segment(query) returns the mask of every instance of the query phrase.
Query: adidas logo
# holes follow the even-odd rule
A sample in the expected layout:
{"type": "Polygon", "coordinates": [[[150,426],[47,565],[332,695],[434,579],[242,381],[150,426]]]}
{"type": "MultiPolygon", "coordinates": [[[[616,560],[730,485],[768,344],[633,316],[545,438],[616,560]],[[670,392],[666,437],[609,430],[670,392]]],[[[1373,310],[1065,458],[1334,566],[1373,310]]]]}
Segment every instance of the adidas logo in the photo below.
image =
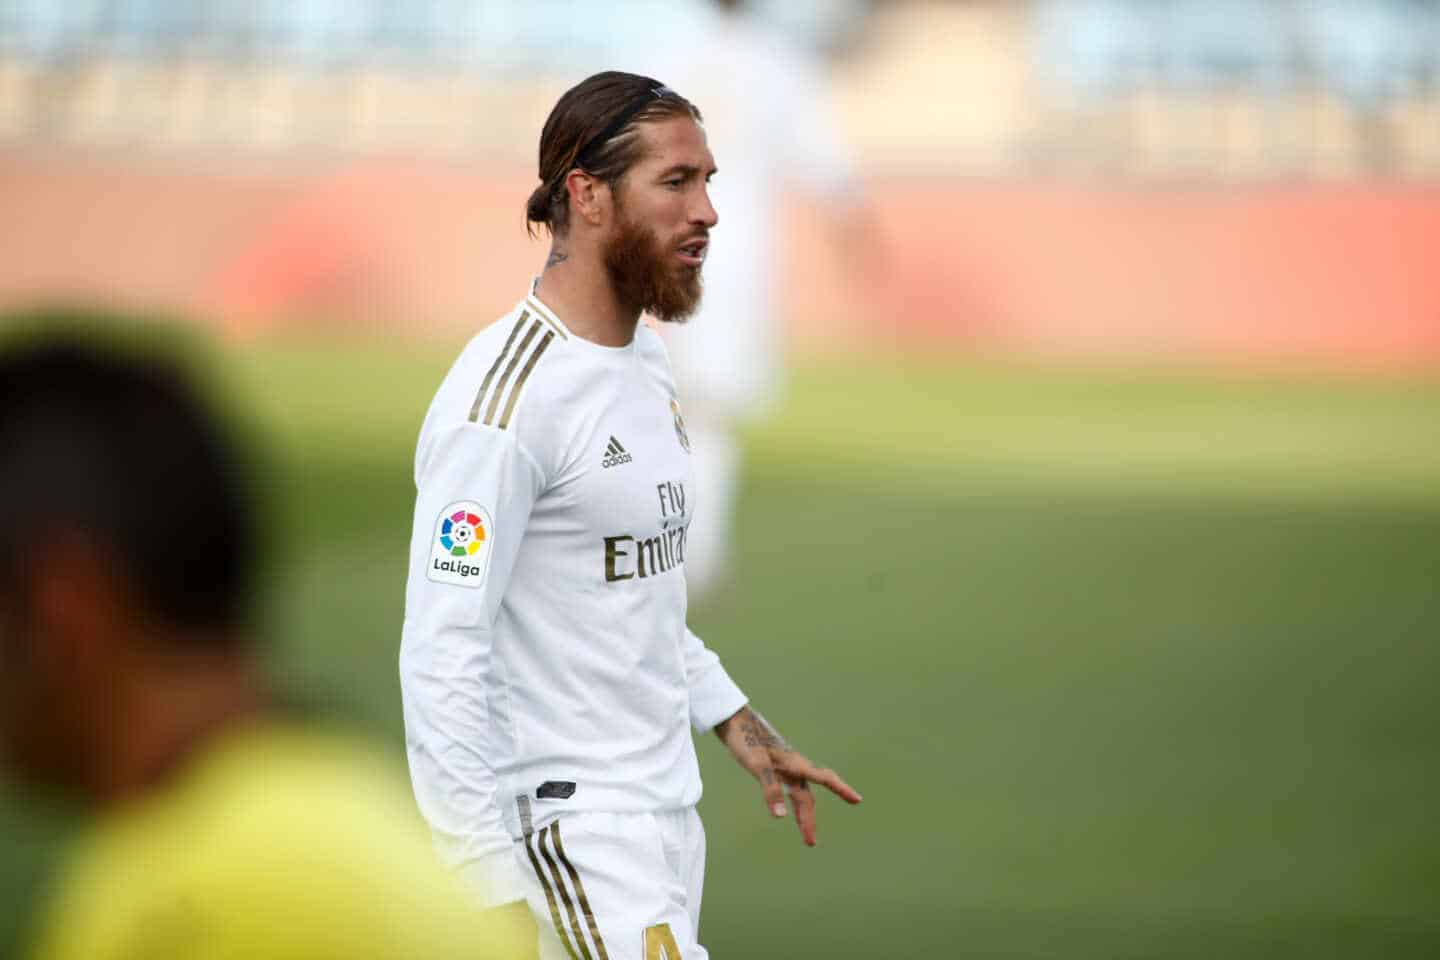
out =
{"type": "Polygon", "coordinates": [[[608,468],[632,462],[632,457],[623,447],[616,438],[612,435],[607,446],[605,456],[602,460],[602,468],[608,468]]]}

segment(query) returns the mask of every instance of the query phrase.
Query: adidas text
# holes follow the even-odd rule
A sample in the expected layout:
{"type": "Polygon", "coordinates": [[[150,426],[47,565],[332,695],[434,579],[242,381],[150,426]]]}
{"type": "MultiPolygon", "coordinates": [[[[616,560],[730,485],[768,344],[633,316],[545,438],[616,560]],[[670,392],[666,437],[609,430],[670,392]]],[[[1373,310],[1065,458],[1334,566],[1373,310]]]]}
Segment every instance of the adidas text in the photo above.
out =
{"type": "Polygon", "coordinates": [[[632,462],[632,457],[623,447],[614,436],[611,436],[602,463],[602,468],[608,468],[632,462]]]}

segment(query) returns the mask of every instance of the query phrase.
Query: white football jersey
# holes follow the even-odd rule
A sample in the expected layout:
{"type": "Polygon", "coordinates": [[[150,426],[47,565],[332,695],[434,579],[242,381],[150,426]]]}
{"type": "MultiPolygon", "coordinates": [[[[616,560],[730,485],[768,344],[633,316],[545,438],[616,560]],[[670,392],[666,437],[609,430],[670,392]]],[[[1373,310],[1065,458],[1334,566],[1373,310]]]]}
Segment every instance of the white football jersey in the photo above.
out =
{"type": "MultiPolygon", "coordinates": [[[[687,531],[697,501],[691,475],[689,443],[661,338],[642,323],[628,346],[606,348],[572,334],[533,294],[469,342],[435,395],[420,432],[415,464],[416,500],[400,660],[409,765],[419,806],[451,864],[464,868],[511,859],[512,841],[522,835],[515,817],[516,797],[528,796],[537,821],[567,811],[659,811],[694,806],[702,793],[691,729],[707,731],[746,702],[713,653],[687,627],[684,569],[687,531]]],[[[501,887],[492,899],[508,899],[504,877],[481,878],[501,887]]]]}
{"type": "Polygon", "coordinates": [[[698,18],[697,29],[664,43],[648,42],[632,62],[692,101],[703,114],[707,140],[719,169],[708,189],[719,220],[704,266],[705,295],[689,322],[665,325],[662,330],[682,398],[708,417],[744,418],[769,413],[781,392],[784,361],[783,318],[777,313],[775,281],[784,256],[779,206],[786,188],[794,189],[833,210],[848,207],[860,195],[853,161],[836,123],[821,61],[754,16],[713,11],[698,18]]]}

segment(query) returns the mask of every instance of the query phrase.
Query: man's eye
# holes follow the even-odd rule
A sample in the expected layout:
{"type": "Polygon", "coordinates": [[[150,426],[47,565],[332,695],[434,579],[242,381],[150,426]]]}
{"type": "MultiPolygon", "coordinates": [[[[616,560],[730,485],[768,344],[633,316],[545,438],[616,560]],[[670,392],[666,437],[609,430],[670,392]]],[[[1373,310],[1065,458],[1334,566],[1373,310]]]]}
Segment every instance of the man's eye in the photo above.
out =
{"type": "Polygon", "coordinates": [[[677,188],[682,185],[684,181],[681,179],[674,179],[665,181],[665,185],[673,188],[677,188]]]}

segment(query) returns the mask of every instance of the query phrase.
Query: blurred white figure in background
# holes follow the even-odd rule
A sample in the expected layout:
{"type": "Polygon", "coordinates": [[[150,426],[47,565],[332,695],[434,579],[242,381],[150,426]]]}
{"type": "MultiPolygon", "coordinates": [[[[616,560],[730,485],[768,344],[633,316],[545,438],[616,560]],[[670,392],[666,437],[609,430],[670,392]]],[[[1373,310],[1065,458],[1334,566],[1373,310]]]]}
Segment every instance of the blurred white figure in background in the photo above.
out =
{"type": "Polygon", "coordinates": [[[685,324],[666,324],[662,330],[685,411],[699,498],[687,545],[686,567],[691,601],[701,601],[726,579],[730,567],[733,518],[742,459],[737,429],[774,409],[783,386],[785,332],[776,304],[776,266],[783,249],[778,237],[780,201],[784,187],[800,188],[830,220],[841,241],[853,240],[863,207],[852,158],[836,129],[820,58],[745,10],[743,2],[721,0],[696,26],[697,34],[642,59],[637,69],[671,86],[699,106],[718,169],[710,191],[720,221],[704,267],[704,295],[698,312],[685,324]]]}

